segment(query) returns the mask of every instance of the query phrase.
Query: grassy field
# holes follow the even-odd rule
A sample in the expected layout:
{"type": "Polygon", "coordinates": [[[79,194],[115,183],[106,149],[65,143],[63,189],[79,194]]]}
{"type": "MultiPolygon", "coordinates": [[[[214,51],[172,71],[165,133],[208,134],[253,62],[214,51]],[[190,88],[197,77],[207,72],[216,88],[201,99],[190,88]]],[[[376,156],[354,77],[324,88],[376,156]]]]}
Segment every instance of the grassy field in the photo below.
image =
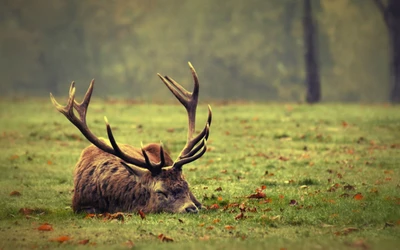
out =
{"type": "MultiPolygon", "coordinates": [[[[181,249],[396,249],[400,243],[400,108],[387,105],[343,105],[325,104],[312,106],[295,104],[212,104],[214,116],[209,143],[209,151],[199,160],[184,167],[184,172],[194,194],[208,208],[195,215],[175,214],[149,214],[143,219],[137,214],[125,214],[123,219],[85,218],[85,214],[74,214],[70,208],[73,186],[73,170],[81,152],[89,144],[74,126],[58,113],[47,99],[35,100],[0,100],[0,249],[24,249],[43,248],[84,249],[88,248],[105,249],[181,249]]],[[[186,140],[186,115],[183,107],[176,105],[160,105],[94,100],[89,109],[88,124],[97,135],[106,137],[103,115],[107,115],[118,141],[140,147],[141,140],[145,143],[162,141],[175,158],[186,140]]],[[[207,113],[205,103],[201,103],[198,110],[197,124],[198,130],[204,125],[207,113]]]]}

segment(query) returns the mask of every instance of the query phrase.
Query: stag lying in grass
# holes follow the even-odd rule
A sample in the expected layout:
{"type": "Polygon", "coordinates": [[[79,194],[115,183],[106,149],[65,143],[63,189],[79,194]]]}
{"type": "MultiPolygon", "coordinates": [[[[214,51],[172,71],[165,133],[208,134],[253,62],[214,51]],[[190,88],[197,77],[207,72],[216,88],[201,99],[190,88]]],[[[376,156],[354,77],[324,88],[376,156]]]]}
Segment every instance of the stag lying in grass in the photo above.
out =
{"type": "Polygon", "coordinates": [[[198,135],[194,136],[195,130],[195,121],[199,90],[199,81],[194,68],[188,63],[194,80],[194,88],[192,93],[188,91],[170,77],[157,74],[169,89],[186,109],[188,117],[188,132],[186,144],[176,160],[172,161],[170,155],[164,151],[162,145],[154,143],[144,146],[139,149],[125,144],[118,144],[115,140],[110,126],[106,117],[105,120],[109,143],[102,139],[95,136],[89,129],[86,122],[86,115],[93,89],[94,82],[93,79],[81,103],[75,102],[75,87],[72,81],[69,93],[69,99],[66,106],[60,105],[50,93],[51,100],[57,110],[63,114],[93,144],[84,149],[76,166],[74,181],[74,191],[72,208],[76,212],[84,211],[89,213],[118,212],[131,212],[140,210],[146,213],[168,212],[175,213],[197,213],[201,206],[200,202],[195,198],[182,174],[182,166],[189,163],[201,157],[207,151],[206,143],[208,138],[212,115],[210,105],[207,122],[204,128],[198,135]],[[74,110],[78,113],[79,117],[74,114],[74,110]]]}

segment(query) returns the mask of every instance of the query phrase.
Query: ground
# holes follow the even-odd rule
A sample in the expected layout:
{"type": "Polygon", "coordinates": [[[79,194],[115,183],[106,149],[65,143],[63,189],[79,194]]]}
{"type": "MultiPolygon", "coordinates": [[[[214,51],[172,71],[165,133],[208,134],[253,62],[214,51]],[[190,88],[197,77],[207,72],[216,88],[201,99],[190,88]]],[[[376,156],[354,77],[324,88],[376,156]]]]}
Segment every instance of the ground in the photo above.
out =
{"type": "MultiPolygon", "coordinates": [[[[213,117],[208,151],[200,160],[184,166],[183,170],[193,192],[205,207],[199,214],[132,214],[96,215],[74,214],[70,207],[73,188],[73,170],[81,152],[89,144],[74,126],[54,108],[48,99],[2,99],[0,106],[0,249],[63,248],[138,249],[181,249],[386,249],[395,248],[400,242],[400,107],[388,105],[338,104],[313,104],[212,103],[213,117]]],[[[175,158],[184,145],[186,137],[186,115],[183,106],[169,104],[159,105],[124,101],[96,100],[89,106],[88,123],[97,136],[107,137],[103,117],[107,115],[117,141],[135,146],[161,141],[175,158]]],[[[198,108],[197,131],[205,125],[207,113],[207,103],[200,103],[198,108]]]]}

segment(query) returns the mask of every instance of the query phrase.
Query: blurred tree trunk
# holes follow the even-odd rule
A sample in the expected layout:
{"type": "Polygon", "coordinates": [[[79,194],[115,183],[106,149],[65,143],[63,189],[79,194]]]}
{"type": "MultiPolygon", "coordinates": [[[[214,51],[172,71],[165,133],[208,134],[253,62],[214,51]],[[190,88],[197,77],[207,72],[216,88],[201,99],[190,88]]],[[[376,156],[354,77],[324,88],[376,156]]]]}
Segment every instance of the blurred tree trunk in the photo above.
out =
{"type": "Polygon", "coordinates": [[[378,8],[381,12],[388,30],[389,37],[391,50],[390,51],[392,58],[390,69],[391,69],[391,82],[392,86],[390,96],[390,101],[393,103],[400,103],[400,0],[388,0],[386,7],[381,0],[374,0],[378,8]]]}
{"type": "Polygon", "coordinates": [[[320,101],[320,81],[318,59],[318,51],[316,41],[317,34],[315,25],[315,21],[313,20],[312,11],[311,0],[304,0],[304,9],[303,26],[304,36],[305,54],[306,80],[307,90],[306,101],[309,103],[315,103],[320,101]]]}

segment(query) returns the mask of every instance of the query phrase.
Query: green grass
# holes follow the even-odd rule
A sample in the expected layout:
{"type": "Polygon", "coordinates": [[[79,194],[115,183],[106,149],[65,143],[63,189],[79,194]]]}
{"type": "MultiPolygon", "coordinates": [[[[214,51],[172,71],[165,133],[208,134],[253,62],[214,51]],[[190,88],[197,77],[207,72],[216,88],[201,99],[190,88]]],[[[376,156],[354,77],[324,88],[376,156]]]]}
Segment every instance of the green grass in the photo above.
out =
{"type": "MultiPolygon", "coordinates": [[[[194,194],[206,206],[220,208],[203,210],[198,215],[172,214],[148,214],[143,221],[137,214],[125,215],[125,221],[94,219],[85,219],[85,215],[73,213],[70,207],[73,187],[73,170],[81,152],[88,144],[73,125],[54,109],[49,100],[29,100],[0,100],[0,249],[61,248],[74,248],[127,249],[131,240],[138,249],[245,249],[341,249],[369,247],[375,249],[394,249],[400,241],[400,108],[386,105],[342,105],[326,104],[313,106],[292,104],[213,104],[213,121],[209,143],[209,150],[201,159],[184,167],[184,172],[194,194]],[[264,185],[266,198],[260,199],[246,198],[264,185]],[[233,203],[242,204],[248,209],[241,220],[234,219],[241,212],[233,203]],[[44,223],[52,224],[53,231],[44,232],[36,229],[44,223]],[[60,244],[49,240],[65,235],[72,239],[60,244]],[[162,242],[157,238],[162,233],[175,242],[162,242]],[[20,212],[21,208],[35,209],[31,215],[25,215],[20,212]],[[85,246],[77,243],[82,240],[90,240],[85,246]],[[18,191],[21,196],[11,196],[12,191],[18,191]]],[[[106,102],[94,99],[89,109],[88,124],[97,135],[106,137],[103,115],[107,115],[118,141],[136,146],[145,143],[162,141],[174,158],[185,144],[186,132],[186,116],[183,107],[176,105],[152,105],[121,102],[106,102]]],[[[206,106],[203,102],[198,109],[197,129],[204,125],[207,113],[206,106]]]]}

